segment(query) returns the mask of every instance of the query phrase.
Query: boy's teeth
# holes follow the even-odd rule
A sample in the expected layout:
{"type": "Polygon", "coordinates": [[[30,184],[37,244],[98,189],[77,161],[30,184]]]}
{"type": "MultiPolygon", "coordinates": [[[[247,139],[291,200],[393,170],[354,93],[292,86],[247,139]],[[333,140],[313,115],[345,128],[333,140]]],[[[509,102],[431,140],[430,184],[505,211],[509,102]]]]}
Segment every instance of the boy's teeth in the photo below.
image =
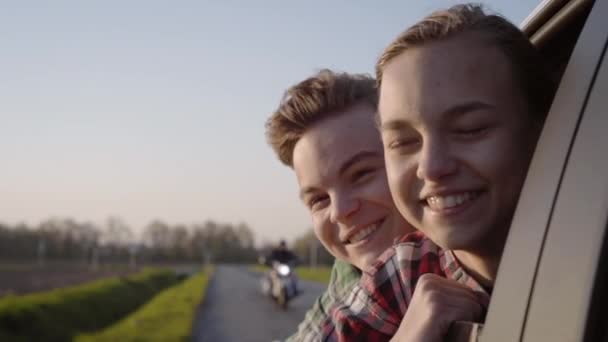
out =
{"type": "Polygon", "coordinates": [[[364,239],[378,228],[378,224],[373,224],[369,226],[368,227],[361,230],[351,237],[349,240],[350,243],[355,243],[364,239]]]}
{"type": "Polygon", "coordinates": [[[465,193],[449,195],[447,196],[432,196],[427,199],[427,202],[430,208],[434,210],[439,210],[448,209],[457,206],[474,199],[478,196],[475,192],[465,192],[465,193]]]}

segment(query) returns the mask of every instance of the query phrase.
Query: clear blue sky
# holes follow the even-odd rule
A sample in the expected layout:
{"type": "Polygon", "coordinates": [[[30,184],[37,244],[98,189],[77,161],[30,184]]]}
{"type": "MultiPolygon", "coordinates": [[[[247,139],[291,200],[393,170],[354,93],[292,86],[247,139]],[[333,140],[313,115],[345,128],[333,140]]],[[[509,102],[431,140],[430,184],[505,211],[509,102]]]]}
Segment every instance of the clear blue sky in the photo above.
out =
{"type": "MultiPolygon", "coordinates": [[[[298,199],[295,176],[277,161],[264,140],[264,122],[278,103],[284,89],[322,67],[354,72],[372,72],[374,62],[384,46],[406,27],[435,9],[445,7],[458,1],[148,1],[17,1],[0,3],[0,120],[0,221],[12,224],[22,221],[33,225],[49,217],[69,217],[103,223],[110,214],[120,216],[137,231],[155,217],[171,223],[193,223],[212,219],[225,222],[248,222],[260,240],[292,239],[310,227],[309,217],[298,199]]],[[[495,0],[484,3],[519,24],[536,5],[538,1],[495,0]]]]}

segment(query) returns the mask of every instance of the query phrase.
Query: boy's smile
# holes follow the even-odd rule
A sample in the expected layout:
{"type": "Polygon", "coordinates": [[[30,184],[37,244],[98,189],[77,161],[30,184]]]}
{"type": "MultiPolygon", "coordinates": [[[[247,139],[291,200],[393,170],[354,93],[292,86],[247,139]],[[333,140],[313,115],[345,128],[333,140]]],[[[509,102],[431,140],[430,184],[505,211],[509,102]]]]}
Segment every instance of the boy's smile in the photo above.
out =
{"type": "Polygon", "coordinates": [[[388,187],[381,139],[373,121],[374,111],[372,105],[358,105],[316,123],[305,132],[294,148],[294,167],[300,188],[301,198],[310,211],[315,232],[323,244],[331,254],[352,264],[361,269],[366,269],[387,249],[392,245],[394,239],[412,230],[410,226],[397,211],[388,187]]]}
{"type": "Polygon", "coordinates": [[[368,225],[362,225],[357,227],[347,228],[344,233],[345,237],[340,240],[346,245],[351,245],[355,246],[364,244],[374,237],[376,232],[381,228],[385,220],[385,217],[368,225]]]}

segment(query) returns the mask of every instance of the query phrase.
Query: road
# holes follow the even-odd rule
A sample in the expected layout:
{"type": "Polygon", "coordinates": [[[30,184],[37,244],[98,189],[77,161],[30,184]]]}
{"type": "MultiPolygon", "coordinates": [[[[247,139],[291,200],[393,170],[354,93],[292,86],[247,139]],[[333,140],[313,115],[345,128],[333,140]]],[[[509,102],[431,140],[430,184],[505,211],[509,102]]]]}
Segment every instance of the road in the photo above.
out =
{"type": "Polygon", "coordinates": [[[305,292],[289,303],[288,311],[283,311],[272,301],[260,293],[259,280],[260,275],[241,266],[220,265],[216,267],[213,278],[207,290],[206,297],[197,316],[194,326],[194,342],[230,342],[234,341],[243,342],[265,342],[284,339],[296,330],[298,324],[303,318],[305,313],[312,305],[317,296],[321,294],[326,286],[316,283],[301,281],[301,286],[305,292]]]}

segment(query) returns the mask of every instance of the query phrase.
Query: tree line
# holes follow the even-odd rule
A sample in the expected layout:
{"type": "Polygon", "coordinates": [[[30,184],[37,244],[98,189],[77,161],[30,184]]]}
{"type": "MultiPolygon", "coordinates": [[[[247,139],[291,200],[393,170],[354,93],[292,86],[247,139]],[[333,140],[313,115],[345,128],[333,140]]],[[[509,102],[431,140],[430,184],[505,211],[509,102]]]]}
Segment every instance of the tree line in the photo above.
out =
{"type": "Polygon", "coordinates": [[[257,260],[258,252],[255,247],[254,233],[245,223],[235,224],[210,221],[198,224],[187,225],[181,224],[171,225],[157,219],[146,226],[137,238],[132,230],[121,218],[111,217],[102,226],[87,222],[80,222],[67,218],[54,218],[45,221],[36,226],[0,224],[0,260],[26,262],[67,261],[80,261],[84,263],[127,262],[135,260],[142,262],[252,262],[257,260]]]}
{"type": "MultiPolygon", "coordinates": [[[[245,223],[234,224],[209,221],[189,225],[181,224],[169,224],[161,220],[155,220],[146,225],[137,236],[129,225],[118,217],[110,217],[101,225],[88,222],[79,222],[70,218],[52,218],[33,226],[22,223],[14,225],[0,223],[0,261],[29,262],[42,263],[56,261],[68,261],[94,265],[106,263],[161,263],[165,262],[224,263],[255,263],[273,247],[272,242],[256,248],[254,231],[245,223]]],[[[297,238],[290,244],[302,264],[308,265],[332,264],[333,258],[320,244],[311,229],[297,238]]]]}

